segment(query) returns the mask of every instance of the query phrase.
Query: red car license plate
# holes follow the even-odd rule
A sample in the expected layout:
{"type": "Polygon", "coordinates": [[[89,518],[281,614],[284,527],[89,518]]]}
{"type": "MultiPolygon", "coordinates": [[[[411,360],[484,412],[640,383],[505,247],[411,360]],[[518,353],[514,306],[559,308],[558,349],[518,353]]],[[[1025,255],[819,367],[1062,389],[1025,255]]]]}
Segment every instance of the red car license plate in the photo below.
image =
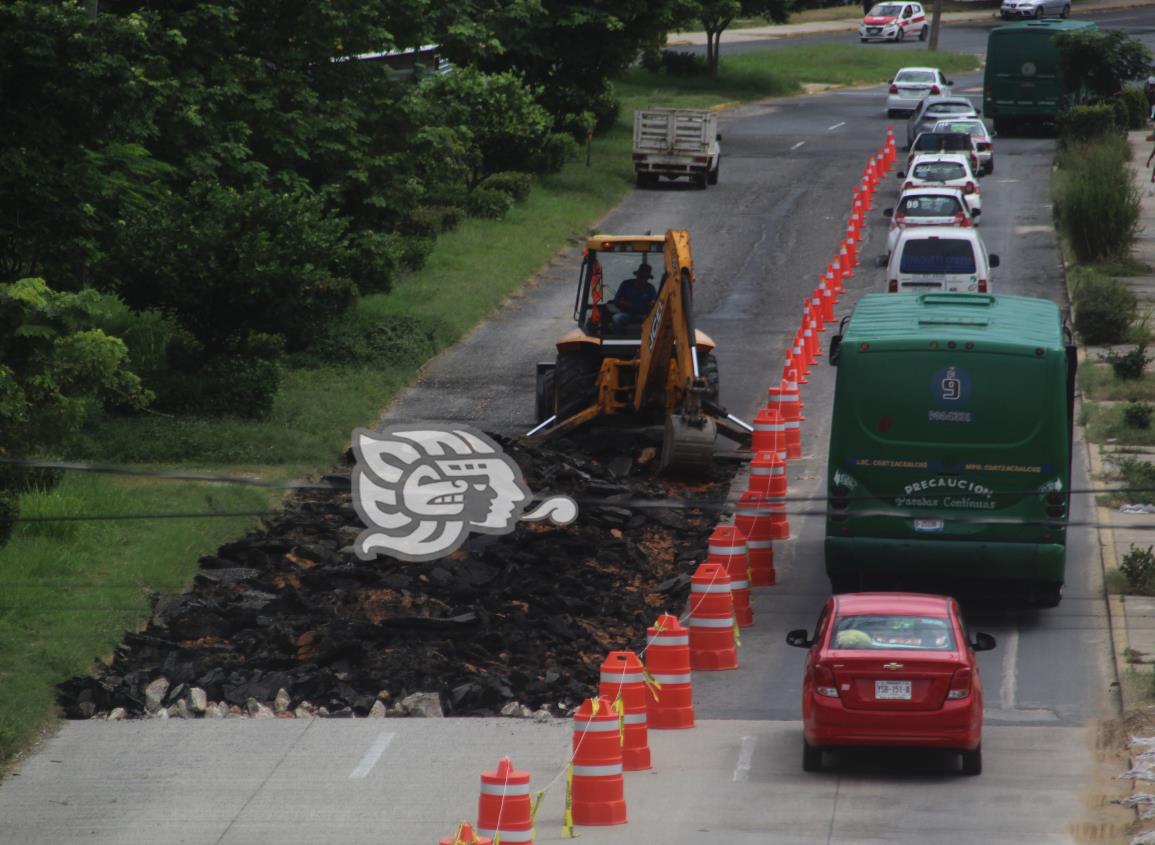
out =
{"type": "Polygon", "coordinates": [[[877,680],[875,683],[875,696],[876,700],[911,700],[911,681],[887,681],[877,680]]]}

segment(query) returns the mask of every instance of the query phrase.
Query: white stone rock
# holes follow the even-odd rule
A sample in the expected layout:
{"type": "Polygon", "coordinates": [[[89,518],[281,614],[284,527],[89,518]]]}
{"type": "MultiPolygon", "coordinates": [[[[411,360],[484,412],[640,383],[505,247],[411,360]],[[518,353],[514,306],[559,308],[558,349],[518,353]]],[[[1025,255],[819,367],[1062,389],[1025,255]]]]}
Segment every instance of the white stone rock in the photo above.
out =
{"type": "Polygon", "coordinates": [[[168,714],[170,718],[190,718],[192,714],[187,705],[184,699],[180,699],[174,704],[167,708],[168,714]]]}
{"type": "Polygon", "coordinates": [[[407,696],[399,702],[399,707],[411,717],[438,718],[443,718],[444,714],[441,706],[439,694],[434,692],[419,692],[407,696]]]}
{"type": "Polygon", "coordinates": [[[127,712],[125,708],[121,707],[116,707],[107,715],[107,720],[112,721],[119,721],[127,719],[127,712]]]}
{"type": "Polygon", "coordinates": [[[285,689],[281,688],[278,691],[274,699],[273,706],[274,713],[278,715],[288,713],[290,709],[291,701],[289,694],[285,689]]]}
{"type": "Polygon", "coordinates": [[[224,719],[228,709],[215,702],[207,703],[204,713],[204,718],[209,719],[224,719]]]}
{"type": "Polygon", "coordinates": [[[387,708],[382,700],[375,701],[368,714],[368,718],[385,718],[387,714],[387,708]]]}
{"type": "Polygon", "coordinates": [[[503,706],[500,711],[500,715],[506,717],[519,717],[523,716],[522,707],[518,702],[512,701],[503,706]]]}
{"type": "Polygon", "coordinates": [[[222,706],[227,706],[226,718],[243,718],[246,712],[238,705],[226,705],[222,701],[222,706]]]}
{"type": "Polygon", "coordinates": [[[543,723],[551,721],[553,717],[549,710],[545,708],[543,708],[533,713],[533,720],[539,723],[543,723]]]}
{"type": "Polygon", "coordinates": [[[166,720],[170,717],[167,708],[162,708],[160,709],[146,714],[147,718],[166,720]]]}
{"type": "Polygon", "coordinates": [[[329,712],[328,708],[324,706],[319,706],[316,711],[316,716],[323,718],[329,716],[329,712]]]}
{"type": "Polygon", "coordinates": [[[206,691],[200,688],[194,687],[188,691],[186,699],[187,706],[190,712],[195,715],[205,715],[208,702],[206,691]]]}
{"type": "Polygon", "coordinates": [[[246,710],[249,716],[255,719],[262,719],[275,718],[274,712],[269,707],[253,698],[249,698],[246,703],[246,710]]]}
{"type": "Polygon", "coordinates": [[[144,693],[145,699],[145,711],[149,713],[155,713],[160,710],[164,699],[169,689],[170,685],[169,681],[162,676],[157,678],[146,686],[144,693]]]}

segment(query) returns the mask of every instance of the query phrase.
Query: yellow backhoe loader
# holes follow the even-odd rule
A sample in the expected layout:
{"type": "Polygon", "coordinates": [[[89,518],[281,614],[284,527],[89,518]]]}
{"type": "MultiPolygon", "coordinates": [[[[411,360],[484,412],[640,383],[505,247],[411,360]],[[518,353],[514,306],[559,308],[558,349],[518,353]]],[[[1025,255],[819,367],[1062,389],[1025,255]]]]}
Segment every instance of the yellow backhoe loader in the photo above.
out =
{"type": "Polygon", "coordinates": [[[577,326],[558,341],[556,361],[537,364],[536,415],[538,423],[528,437],[548,438],[570,431],[603,416],[631,415],[642,424],[663,416],[666,422],[660,468],[681,471],[700,470],[713,464],[715,436],[719,433],[745,446],[753,429],[718,406],[718,371],[711,338],[694,328],[692,296],[695,279],[688,231],[671,229],[663,235],[625,236],[598,235],[588,239],[580,271],[574,316],[577,326]]]}

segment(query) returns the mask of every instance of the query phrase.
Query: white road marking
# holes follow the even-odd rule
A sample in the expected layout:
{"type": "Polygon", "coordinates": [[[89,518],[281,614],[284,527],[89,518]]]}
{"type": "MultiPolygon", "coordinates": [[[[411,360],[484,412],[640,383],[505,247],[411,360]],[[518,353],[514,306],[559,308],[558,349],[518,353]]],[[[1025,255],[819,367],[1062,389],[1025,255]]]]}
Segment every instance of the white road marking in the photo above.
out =
{"type": "Polygon", "coordinates": [[[740,750],[737,763],[733,775],[733,782],[744,782],[748,780],[751,766],[753,753],[757,743],[757,736],[748,736],[742,737],[740,750]]]}
{"type": "Polygon", "coordinates": [[[791,151],[795,150],[799,148],[807,142],[804,141],[800,141],[791,147],[791,151]]]}
{"type": "Polygon", "coordinates": [[[1014,711],[1017,689],[1017,669],[1019,638],[1019,631],[1015,626],[1000,645],[1004,655],[1003,664],[1003,672],[1000,707],[1003,711],[1014,711]]]}
{"type": "Polygon", "coordinates": [[[1015,179],[1000,179],[998,183],[1006,184],[1019,182],[1021,180],[1015,179]]]}
{"type": "Polygon", "coordinates": [[[828,127],[828,131],[832,131],[847,124],[845,121],[836,124],[832,126],[828,127]]]}
{"type": "Polygon", "coordinates": [[[349,775],[349,779],[363,779],[369,774],[396,736],[394,732],[385,731],[380,734],[364,755],[357,766],[349,775]]]}

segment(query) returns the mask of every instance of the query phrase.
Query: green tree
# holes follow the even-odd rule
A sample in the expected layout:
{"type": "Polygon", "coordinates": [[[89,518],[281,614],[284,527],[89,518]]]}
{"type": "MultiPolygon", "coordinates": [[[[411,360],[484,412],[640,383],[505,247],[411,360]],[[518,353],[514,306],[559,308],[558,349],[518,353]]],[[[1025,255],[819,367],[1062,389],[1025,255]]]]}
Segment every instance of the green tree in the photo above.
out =
{"type": "MultiPolygon", "coordinates": [[[[74,293],[53,291],[41,278],[25,278],[0,285],[0,456],[20,458],[51,452],[70,434],[78,430],[93,407],[103,404],[142,408],[153,398],[129,368],[126,344],[95,327],[103,308],[101,295],[91,290],[74,293]]],[[[18,495],[27,475],[12,466],[0,465],[0,543],[6,541],[13,527],[8,518],[18,514],[18,495]]]]}
{"type": "Polygon", "coordinates": [[[1075,101],[1100,100],[1110,97],[1121,91],[1127,82],[1144,78],[1153,59],[1150,50],[1138,40],[1120,31],[1112,30],[1103,32],[1068,32],[1055,34],[1053,40],[1059,51],[1059,70],[1064,88],[1075,101]]]}

